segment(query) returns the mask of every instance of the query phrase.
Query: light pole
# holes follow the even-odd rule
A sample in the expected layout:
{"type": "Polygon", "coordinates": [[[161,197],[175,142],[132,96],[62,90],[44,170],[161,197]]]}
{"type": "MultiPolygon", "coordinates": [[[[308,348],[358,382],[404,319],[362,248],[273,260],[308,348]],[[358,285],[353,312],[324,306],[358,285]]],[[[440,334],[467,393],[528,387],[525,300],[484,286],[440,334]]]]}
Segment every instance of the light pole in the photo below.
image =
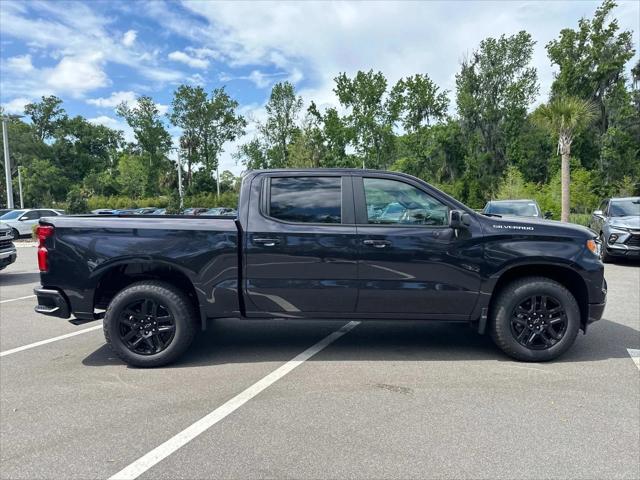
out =
{"type": "Polygon", "coordinates": [[[14,209],[13,194],[11,172],[10,159],[9,155],[8,134],[7,130],[6,117],[2,116],[2,131],[3,137],[4,155],[5,171],[5,175],[7,198],[7,208],[14,209]]]}
{"type": "Polygon", "coordinates": [[[22,209],[24,208],[23,197],[22,185],[21,176],[21,166],[17,166],[18,176],[19,188],[20,208],[22,209]]]}

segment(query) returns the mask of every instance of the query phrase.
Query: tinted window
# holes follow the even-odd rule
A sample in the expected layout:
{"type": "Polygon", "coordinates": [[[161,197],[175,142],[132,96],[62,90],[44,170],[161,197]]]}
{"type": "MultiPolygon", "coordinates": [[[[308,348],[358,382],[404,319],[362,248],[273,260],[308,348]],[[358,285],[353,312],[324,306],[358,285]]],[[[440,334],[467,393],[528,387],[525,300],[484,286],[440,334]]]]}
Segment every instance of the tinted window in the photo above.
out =
{"type": "Polygon", "coordinates": [[[610,204],[609,211],[609,216],[615,217],[630,216],[640,216],[640,196],[639,198],[635,198],[620,200],[612,200],[610,204]]]}
{"type": "Polygon", "coordinates": [[[512,203],[503,202],[499,203],[490,203],[485,213],[499,214],[502,215],[525,216],[532,217],[539,216],[539,211],[535,203],[529,202],[514,202],[512,203]]]}
{"type": "Polygon", "coordinates": [[[42,216],[56,216],[57,214],[56,212],[49,210],[40,210],[41,217],[42,216]]]}
{"type": "Polygon", "coordinates": [[[40,217],[40,212],[38,211],[30,211],[23,216],[22,215],[21,220],[32,220],[39,219],[40,217]]]}
{"type": "Polygon", "coordinates": [[[408,224],[438,226],[448,225],[448,207],[421,190],[403,182],[387,179],[363,178],[367,210],[368,224],[408,224]]]}
{"type": "Polygon", "coordinates": [[[291,222],[316,223],[341,223],[341,177],[284,177],[271,179],[269,215],[278,219],[291,222]]]}

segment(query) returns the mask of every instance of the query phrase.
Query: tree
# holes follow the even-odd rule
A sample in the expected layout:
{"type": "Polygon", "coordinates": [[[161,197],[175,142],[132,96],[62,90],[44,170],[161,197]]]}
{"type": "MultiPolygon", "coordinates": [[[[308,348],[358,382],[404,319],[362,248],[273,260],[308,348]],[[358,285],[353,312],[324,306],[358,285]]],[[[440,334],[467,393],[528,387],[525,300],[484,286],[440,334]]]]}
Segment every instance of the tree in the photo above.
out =
{"type": "Polygon", "coordinates": [[[66,115],[65,110],[61,107],[62,103],[61,99],[52,95],[45,97],[41,97],[41,101],[25,105],[24,110],[25,114],[30,117],[34,129],[34,133],[37,139],[43,141],[52,136],[59,124],[66,119],[66,115]]]}
{"type": "Polygon", "coordinates": [[[487,183],[481,190],[490,191],[495,186],[509,160],[507,156],[509,142],[518,136],[527,114],[527,108],[534,100],[538,92],[537,74],[535,68],[530,65],[535,43],[528,32],[522,31],[514,35],[486,39],[481,42],[479,50],[473,52],[471,58],[463,61],[460,72],[456,75],[456,94],[457,108],[467,149],[468,162],[470,167],[469,175],[476,178],[483,177],[487,183]]]}
{"type": "Polygon", "coordinates": [[[434,121],[439,122],[445,119],[449,103],[447,90],[439,92],[439,88],[427,75],[417,74],[400,80],[391,90],[391,103],[401,114],[403,128],[408,132],[415,132],[424,126],[430,126],[434,121]]]}
{"type": "Polygon", "coordinates": [[[599,127],[601,135],[607,130],[608,118],[605,99],[615,86],[625,82],[624,75],[625,64],[634,56],[632,32],[628,31],[618,33],[619,27],[617,19],[613,18],[607,23],[608,17],[617,4],[612,0],[604,0],[591,20],[583,18],[579,21],[577,30],[567,28],[562,30],[558,39],[548,43],[546,47],[550,60],[560,68],[552,85],[552,96],[572,96],[592,101],[600,111],[599,127]]]}
{"type": "Polygon", "coordinates": [[[187,186],[191,184],[192,173],[193,165],[199,163],[199,150],[201,143],[201,138],[200,133],[204,130],[204,126],[206,115],[207,94],[203,88],[199,86],[180,85],[174,93],[171,110],[168,117],[172,124],[182,129],[182,134],[180,138],[180,146],[182,150],[186,152],[187,168],[187,173],[186,177],[187,186]]]}
{"type": "Polygon", "coordinates": [[[158,109],[152,98],[147,96],[138,97],[136,105],[130,108],[125,101],[117,107],[116,111],[118,115],[122,117],[133,130],[137,142],[137,146],[147,159],[146,178],[144,183],[145,191],[148,195],[158,194],[160,173],[161,169],[167,166],[166,156],[172,146],[171,138],[160,118],[158,109]]]}
{"type": "Polygon", "coordinates": [[[392,100],[385,101],[385,95],[387,88],[387,80],[381,72],[375,73],[371,70],[367,72],[358,71],[354,78],[349,78],[344,72],[335,78],[336,85],[334,91],[343,107],[349,109],[350,113],[346,118],[347,125],[353,130],[356,150],[362,159],[363,165],[372,168],[384,168],[392,163],[392,155],[395,147],[393,129],[394,125],[398,118],[399,113],[398,104],[392,100]]]}
{"type": "Polygon", "coordinates": [[[275,83],[265,108],[267,116],[266,122],[257,124],[258,135],[246,144],[242,145],[236,155],[249,169],[263,168],[285,168],[289,166],[289,146],[298,130],[297,119],[299,112],[302,107],[302,98],[296,95],[295,89],[290,82],[275,83]]]}
{"type": "Polygon", "coordinates": [[[562,222],[568,222],[570,210],[570,193],[569,189],[570,179],[570,165],[571,145],[577,132],[589,125],[596,115],[594,105],[590,102],[574,97],[558,97],[547,104],[539,106],[534,115],[534,120],[558,139],[557,150],[561,157],[561,218],[562,222]]]}
{"type": "Polygon", "coordinates": [[[123,194],[128,196],[132,199],[140,199],[144,194],[145,180],[147,179],[148,173],[145,160],[142,156],[133,154],[123,154],[119,160],[118,165],[119,176],[118,180],[123,194]]]}

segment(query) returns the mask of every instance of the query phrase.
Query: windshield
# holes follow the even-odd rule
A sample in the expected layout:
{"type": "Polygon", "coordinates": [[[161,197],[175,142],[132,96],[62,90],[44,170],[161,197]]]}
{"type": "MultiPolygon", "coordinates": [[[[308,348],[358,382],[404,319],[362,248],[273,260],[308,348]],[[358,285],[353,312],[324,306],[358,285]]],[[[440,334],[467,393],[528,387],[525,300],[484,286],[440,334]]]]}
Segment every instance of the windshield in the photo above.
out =
{"type": "Polygon", "coordinates": [[[25,212],[24,210],[16,210],[9,212],[0,217],[0,220],[12,220],[17,218],[25,212]]]}
{"type": "Polygon", "coordinates": [[[638,198],[629,199],[621,200],[612,200],[610,205],[609,212],[610,217],[636,216],[640,216],[640,197],[638,198]]]}
{"type": "Polygon", "coordinates": [[[490,203],[486,208],[484,213],[489,213],[493,214],[535,217],[539,216],[539,212],[535,203],[531,202],[515,202],[513,203],[490,203]]]}

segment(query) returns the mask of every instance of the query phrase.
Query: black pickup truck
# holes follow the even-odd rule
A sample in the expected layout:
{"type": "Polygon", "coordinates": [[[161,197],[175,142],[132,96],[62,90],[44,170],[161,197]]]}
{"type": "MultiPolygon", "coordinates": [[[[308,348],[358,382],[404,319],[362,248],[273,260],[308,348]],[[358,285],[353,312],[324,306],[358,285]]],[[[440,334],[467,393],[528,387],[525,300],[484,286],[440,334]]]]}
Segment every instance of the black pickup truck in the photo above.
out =
{"type": "Polygon", "coordinates": [[[503,352],[523,362],[551,360],[566,351],[573,343],[579,330],[601,317],[605,306],[606,288],[596,235],[586,228],[545,220],[504,218],[479,214],[446,194],[413,177],[398,173],[350,169],[324,170],[274,170],[249,172],[242,181],[237,218],[202,216],[64,216],[40,219],[38,257],[42,286],[36,289],[38,313],[87,322],[103,317],[105,338],[118,356],[131,365],[152,367],[170,363],[187,349],[198,329],[204,329],[209,319],[225,317],[305,319],[410,319],[470,322],[480,334],[488,331],[503,352]]]}

